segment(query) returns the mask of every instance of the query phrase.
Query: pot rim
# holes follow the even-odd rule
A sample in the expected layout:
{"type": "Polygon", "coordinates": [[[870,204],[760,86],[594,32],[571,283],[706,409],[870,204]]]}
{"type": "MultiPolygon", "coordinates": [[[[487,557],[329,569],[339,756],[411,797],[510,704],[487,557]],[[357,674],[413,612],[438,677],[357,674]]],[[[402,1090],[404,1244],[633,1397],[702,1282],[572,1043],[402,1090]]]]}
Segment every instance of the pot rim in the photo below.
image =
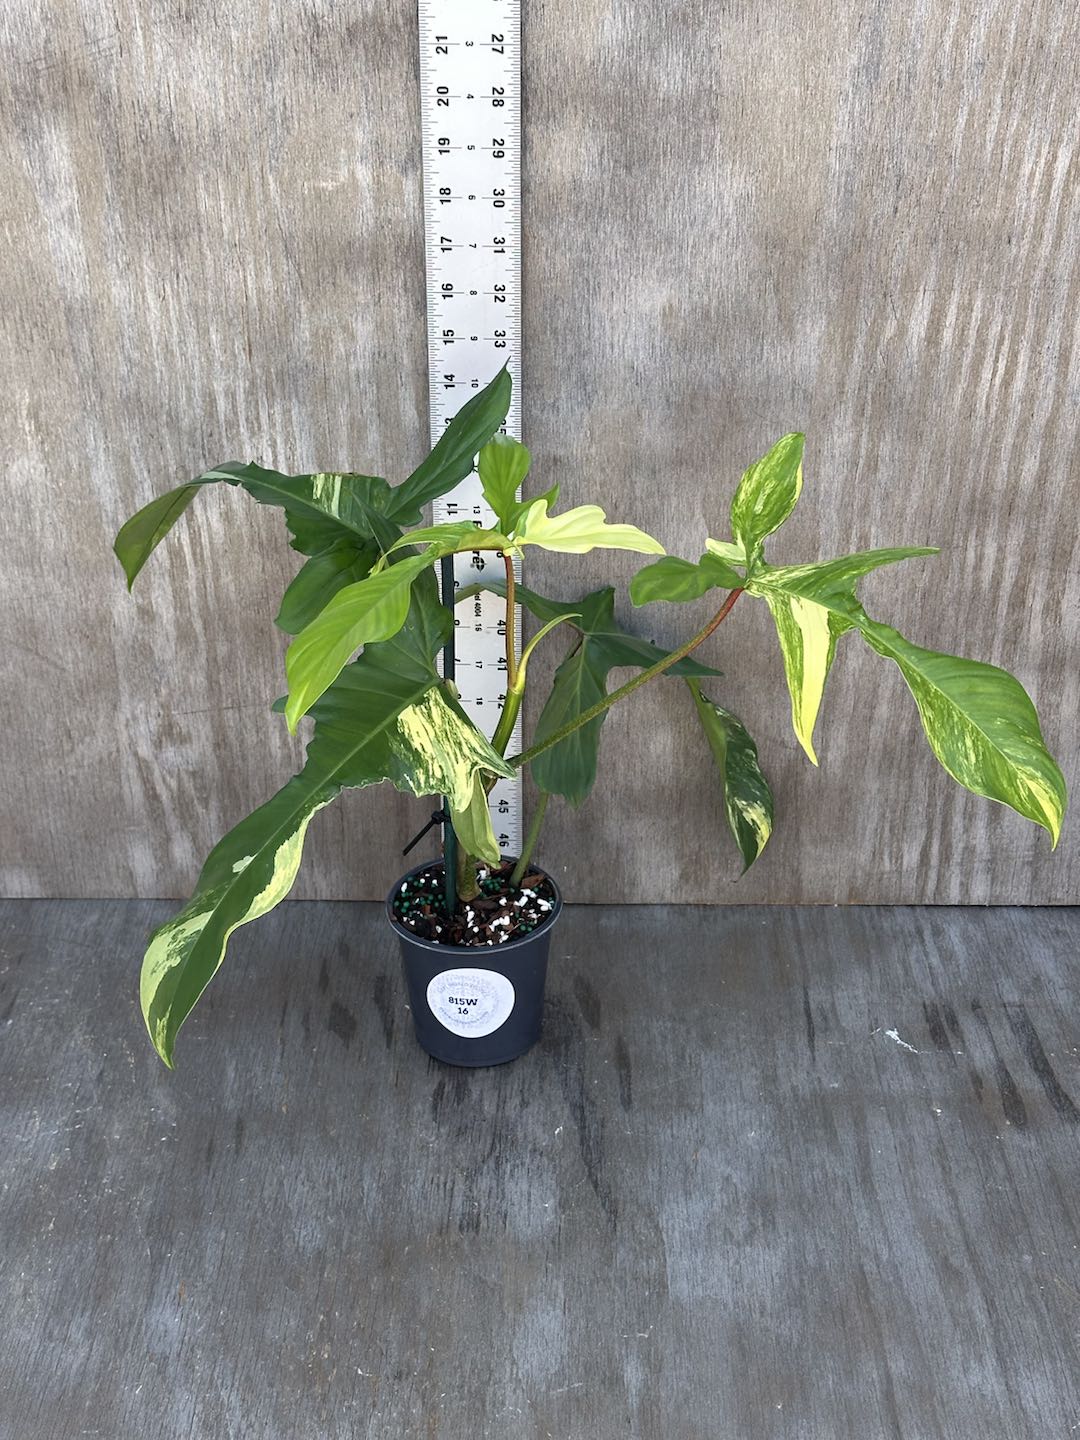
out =
{"type": "Polygon", "coordinates": [[[544,875],[554,890],[555,904],[541,925],[526,935],[494,945],[453,945],[424,939],[400,924],[393,912],[393,900],[399,892],[402,883],[417,873],[444,864],[441,859],[426,861],[403,873],[393,884],[384,903],[387,918],[395,934],[421,949],[435,954],[489,956],[509,954],[531,944],[540,938],[546,938],[548,932],[560,915],[563,907],[562,894],[555,880],[542,866],[534,865],[530,869],[544,875]]]}

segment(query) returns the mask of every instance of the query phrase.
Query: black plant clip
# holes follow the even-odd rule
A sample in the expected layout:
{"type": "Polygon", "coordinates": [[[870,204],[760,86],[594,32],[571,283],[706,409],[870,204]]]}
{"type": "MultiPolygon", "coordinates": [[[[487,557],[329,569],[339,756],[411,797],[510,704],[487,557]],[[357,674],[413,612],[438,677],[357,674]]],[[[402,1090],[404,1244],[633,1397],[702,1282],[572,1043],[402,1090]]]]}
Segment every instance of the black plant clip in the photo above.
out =
{"type": "Polygon", "coordinates": [[[404,848],[402,854],[407,855],[431,829],[437,825],[449,823],[451,819],[450,813],[445,809],[441,809],[432,812],[430,820],[404,848]]]}

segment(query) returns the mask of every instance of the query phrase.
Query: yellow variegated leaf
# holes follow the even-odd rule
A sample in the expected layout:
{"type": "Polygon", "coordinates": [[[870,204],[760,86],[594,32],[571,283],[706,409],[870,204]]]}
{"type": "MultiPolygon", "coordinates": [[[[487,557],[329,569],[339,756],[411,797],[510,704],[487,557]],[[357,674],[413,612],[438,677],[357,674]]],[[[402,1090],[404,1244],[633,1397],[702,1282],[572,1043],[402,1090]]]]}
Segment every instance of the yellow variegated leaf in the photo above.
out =
{"type": "Polygon", "coordinates": [[[731,526],[734,539],[742,548],[747,562],[752,568],[760,557],[764,538],[773,532],[787,519],[798,500],[802,486],[802,460],[805,438],[801,433],[791,433],[778,440],[764,456],[745,471],[731,504],[731,526]]]}
{"type": "Polygon", "coordinates": [[[729,825],[744,862],[743,874],[760,855],[771,835],[773,820],[773,796],[759,764],[756,744],[738,718],[703,695],[700,681],[690,678],[686,682],[692,692],[698,714],[719,771],[729,825]]]}
{"type": "Polygon", "coordinates": [[[655,539],[633,525],[607,524],[604,510],[597,506],[588,505],[573,508],[556,516],[548,516],[548,497],[542,497],[526,505],[510,539],[516,547],[534,544],[551,551],[579,554],[587,553],[595,548],[621,549],[642,553],[664,555],[664,549],[655,539]]]}
{"type": "Polygon", "coordinates": [[[1036,710],[1022,685],[1011,674],[995,666],[924,649],[909,642],[893,628],[873,621],[863,613],[856,623],[865,640],[877,653],[896,662],[916,702],[926,737],[938,761],[957,782],[974,793],[1006,805],[1047,830],[1056,848],[1067,801],[1065,779],[1043,740],[1036,710]]]}
{"type": "Polygon", "coordinates": [[[448,630],[448,615],[429,597],[425,614],[417,598],[408,628],[389,642],[370,645],[358,661],[346,668],[313,708],[314,729],[303,770],[270,800],[223,837],[208,858],[191,902],[153,935],[143,965],[140,991],[145,1022],[158,1053],[170,1065],[177,1032],[220,965],[231,932],[270,910],[288,893],[299,866],[305,833],[312,816],[345,788],[365,786],[385,779],[413,795],[444,794],[470,816],[478,848],[495,863],[499,850],[483,835],[476,800],[487,774],[513,774],[442,684],[430,660],[448,630]]]}
{"type": "Polygon", "coordinates": [[[818,764],[813,736],[826,682],[834,656],[836,640],[849,626],[823,606],[800,596],[768,591],[764,597],[772,614],[780,646],[791,703],[792,724],[796,736],[812,763],[818,764]]]}
{"type": "Polygon", "coordinates": [[[492,865],[498,865],[501,854],[492,824],[486,789],[482,777],[477,774],[472,778],[466,805],[451,805],[452,824],[457,839],[467,853],[477,856],[492,865]]]}
{"type": "Polygon", "coordinates": [[[747,591],[765,599],[772,613],[782,654],[791,701],[793,730],[812,763],[818,764],[813,735],[825,685],[834,656],[837,638],[853,626],[852,611],[857,580],[874,569],[909,558],[937,553],[928,547],[896,547],[855,553],[817,564],[776,567],[760,563],[746,580],[747,591]]]}

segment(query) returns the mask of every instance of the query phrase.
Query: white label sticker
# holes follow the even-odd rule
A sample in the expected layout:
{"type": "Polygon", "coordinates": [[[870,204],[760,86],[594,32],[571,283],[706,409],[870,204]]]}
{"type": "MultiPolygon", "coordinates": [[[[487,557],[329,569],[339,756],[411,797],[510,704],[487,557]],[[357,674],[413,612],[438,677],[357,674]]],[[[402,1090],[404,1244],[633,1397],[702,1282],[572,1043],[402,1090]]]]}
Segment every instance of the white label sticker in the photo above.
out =
{"type": "Polygon", "coordinates": [[[436,1019],[447,1029],[458,1035],[472,1037],[486,1036],[501,1026],[509,1016],[515,1004],[515,990],[508,978],[499,973],[484,969],[457,969],[441,972],[432,979],[427,988],[427,1002],[436,1019]]]}

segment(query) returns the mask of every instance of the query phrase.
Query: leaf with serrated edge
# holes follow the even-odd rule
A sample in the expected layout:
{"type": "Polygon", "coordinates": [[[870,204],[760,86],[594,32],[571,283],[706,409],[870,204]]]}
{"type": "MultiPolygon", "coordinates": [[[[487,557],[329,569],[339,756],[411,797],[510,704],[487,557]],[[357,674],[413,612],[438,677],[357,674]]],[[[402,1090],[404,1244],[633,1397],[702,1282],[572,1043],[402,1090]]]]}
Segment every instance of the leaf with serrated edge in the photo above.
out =
{"type": "Polygon", "coordinates": [[[705,696],[697,679],[687,679],[687,684],[694,698],[696,709],[719,771],[729,825],[744,862],[743,874],[760,855],[771,835],[773,820],[773,799],[770,788],[759,764],[756,745],[743,725],[734,715],[705,696]]]}

